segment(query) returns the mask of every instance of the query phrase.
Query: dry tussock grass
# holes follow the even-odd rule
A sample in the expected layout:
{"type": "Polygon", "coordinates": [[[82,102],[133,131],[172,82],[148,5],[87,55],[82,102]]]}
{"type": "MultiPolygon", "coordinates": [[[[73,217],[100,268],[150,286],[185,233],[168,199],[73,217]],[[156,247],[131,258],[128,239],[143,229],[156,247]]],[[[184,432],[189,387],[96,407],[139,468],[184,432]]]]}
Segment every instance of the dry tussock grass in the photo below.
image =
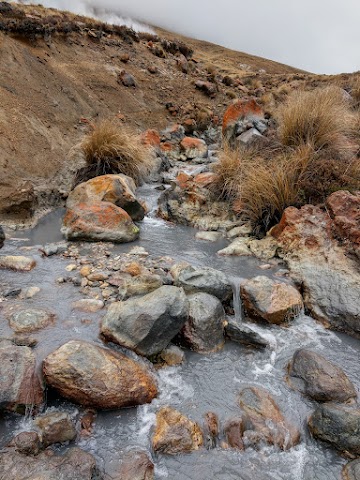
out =
{"type": "Polygon", "coordinates": [[[279,132],[280,139],[284,145],[295,148],[304,145],[311,145],[315,151],[330,148],[339,152],[346,151],[349,146],[348,139],[353,133],[353,116],[348,107],[348,103],[341,89],[333,86],[323,88],[319,88],[312,91],[297,91],[290,94],[286,102],[280,107],[278,112],[279,132]]]}
{"type": "Polygon", "coordinates": [[[354,78],[351,86],[351,90],[350,92],[353,99],[355,108],[360,108],[360,74],[355,77],[354,78]]]}
{"type": "Polygon", "coordinates": [[[86,173],[87,179],[97,176],[107,174],[116,174],[121,173],[133,178],[136,184],[140,183],[152,169],[154,165],[154,154],[153,149],[143,144],[139,136],[124,126],[120,126],[108,120],[104,120],[92,128],[91,132],[85,136],[79,147],[83,154],[87,165],[86,173]]]}

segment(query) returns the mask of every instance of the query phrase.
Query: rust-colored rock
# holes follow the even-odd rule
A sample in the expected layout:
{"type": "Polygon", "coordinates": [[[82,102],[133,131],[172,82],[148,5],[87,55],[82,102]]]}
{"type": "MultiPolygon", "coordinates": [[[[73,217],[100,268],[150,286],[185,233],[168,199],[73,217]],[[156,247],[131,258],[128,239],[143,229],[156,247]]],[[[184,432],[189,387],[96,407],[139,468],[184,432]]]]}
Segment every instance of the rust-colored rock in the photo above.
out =
{"type": "Polygon", "coordinates": [[[188,159],[203,158],[207,157],[208,153],[208,148],[205,141],[197,138],[191,137],[185,137],[180,143],[180,149],[188,159]]]}
{"type": "Polygon", "coordinates": [[[139,235],[139,229],[132,221],[131,217],[121,208],[109,202],[103,201],[91,204],[83,203],[78,204],[67,211],[63,221],[62,232],[67,239],[75,240],[98,241],[106,241],[120,243],[124,243],[134,241],[139,235]]]}
{"type": "Polygon", "coordinates": [[[188,453],[192,451],[197,450],[203,445],[203,436],[200,428],[198,424],[193,422],[176,410],[169,407],[162,407],[157,414],[155,430],[152,440],[152,444],[154,451],[167,454],[173,455],[181,453],[188,453]]]}
{"type": "Polygon", "coordinates": [[[160,136],[158,131],[153,129],[148,129],[141,135],[141,139],[143,143],[144,144],[151,147],[155,147],[159,148],[160,146],[160,136]]]}
{"type": "Polygon", "coordinates": [[[231,137],[237,123],[245,119],[250,121],[257,120],[264,120],[264,113],[260,105],[256,102],[255,98],[250,100],[240,100],[233,104],[228,107],[224,114],[223,119],[222,131],[224,136],[231,137]]]}
{"type": "Polygon", "coordinates": [[[142,451],[131,451],[126,453],[122,461],[118,479],[121,480],[154,480],[154,465],[146,452],[142,451]]]}
{"type": "Polygon", "coordinates": [[[240,417],[235,419],[232,419],[227,422],[224,428],[224,432],[226,437],[227,443],[230,447],[240,450],[244,450],[244,444],[243,440],[244,426],[243,421],[240,417]]]}
{"type": "Polygon", "coordinates": [[[295,427],[284,417],[275,401],[269,393],[264,389],[257,387],[250,387],[242,390],[239,397],[240,406],[244,414],[243,419],[245,427],[244,437],[252,443],[264,442],[275,445],[284,450],[286,450],[298,444],[300,440],[300,434],[297,428],[295,427]]]}
{"type": "Polygon", "coordinates": [[[55,389],[64,397],[76,403],[91,407],[105,409],[113,409],[143,404],[151,402],[157,395],[157,387],[153,376],[147,367],[115,351],[99,347],[90,343],[79,341],[70,341],[52,353],[44,360],[43,369],[45,378],[48,384],[55,389]]]}

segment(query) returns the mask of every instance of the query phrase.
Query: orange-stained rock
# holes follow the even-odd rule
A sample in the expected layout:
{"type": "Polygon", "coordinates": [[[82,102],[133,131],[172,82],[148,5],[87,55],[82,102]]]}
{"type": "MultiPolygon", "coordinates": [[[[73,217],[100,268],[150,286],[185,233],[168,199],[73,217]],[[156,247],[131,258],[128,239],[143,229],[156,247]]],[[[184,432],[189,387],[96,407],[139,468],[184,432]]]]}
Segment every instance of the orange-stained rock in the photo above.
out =
{"type": "Polygon", "coordinates": [[[132,221],[129,215],[122,209],[109,202],[104,201],[90,204],[80,203],[67,210],[63,223],[62,232],[67,239],[77,240],[98,241],[106,241],[120,243],[130,242],[135,240],[139,235],[139,229],[132,221]]]}
{"type": "Polygon", "coordinates": [[[260,105],[259,106],[254,98],[250,100],[240,100],[233,104],[228,107],[224,114],[223,121],[223,125],[222,130],[225,135],[226,130],[233,124],[242,119],[247,118],[255,118],[264,119],[264,113],[260,105]]]}
{"type": "Polygon", "coordinates": [[[158,392],[155,380],[148,367],[116,351],[99,347],[90,343],[81,341],[70,341],[46,357],[43,364],[43,371],[47,384],[53,387],[65,398],[82,405],[95,408],[112,409],[139,405],[149,403],[156,397],[158,392]]]}
{"type": "Polygon", "coordinates": [[[160,147],[160,136],[158,131],[153,129],[148,129],[141,135],[141,139],[143,143],[144,144],[153,147],[160,147]]]}
{"type": "Polygon", "coordinates": [[[112,203],[126,211],[130,215],[133,220],[142,220],[146,212],[144,205],[136,198],[135,194],[136,186],[133,179],[122,174],[107,174],[109,175],[98,176],[76,186],[74,190],[70,193],[66,203],[67,208],[71,208],[80,203],[96,203],[102,201],[112,203]]]}
{"type": "Polygon", "coordinates": [[[198,424],[193,422],[176,410],[170,407],[162,407],[156,415],[156,422],[155,431],[152,440],[152,445],[155,452],[163,453],[173,455],[181,453],[189,453],[192,451],[197,450],[203,445],[203,436],[200,428],[198,424]]]}
{"type": "Polygon", "coordinates": [[[183,171],[180,171],[176,178],[176,182],[179,186],[181,189],[185,189],[187,186],[189,181],[190,182],[191,182],[193,177],[192,176],[187,174],[183,171]]]}
{"type": "Polygon", "coordinates": [[[188,159],[199,158],[203,158],[207,157],[208,153],[208,148],[205,141],[197,138],[191,137],[185,137],[180,143],[180,149],[185,155],[188,159]]]}
{"type": "Polygon", "coordinates": [[[203,187],[207,187],[216,181],[217,175],[211,172],[205,172],[199,174],[194,177],[194,183],[199,186],[203,187]]]}
{"type": "Polygon", "coordinates": [[[239,401],[240,407],[244,413],[243,420],[245,427],[244,437],[251,443],[256,444],[264,442],[275,445],[284,450],[286,450],[298,444],[300,440],[300,434],[297,428],[292,425],[282,414],[277,404],[268,391],[259,387],[250,387],[242,390],[240,394],[239,401]]]}

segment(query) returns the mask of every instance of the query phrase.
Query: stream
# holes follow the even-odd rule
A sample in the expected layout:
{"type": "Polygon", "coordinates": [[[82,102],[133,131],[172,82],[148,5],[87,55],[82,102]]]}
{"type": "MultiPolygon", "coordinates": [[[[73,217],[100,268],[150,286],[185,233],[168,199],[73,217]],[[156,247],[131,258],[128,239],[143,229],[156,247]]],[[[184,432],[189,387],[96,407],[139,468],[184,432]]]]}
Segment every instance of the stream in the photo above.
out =
{"type": "MultiPolygon", "coordinates": [[[[271,346],[263,351],[250,349],[228,341],[220,352],[203,356],[187,350],[184,365],[158,370],[160,396],[149,405],[128,409],[98,413],[92,435],[76,440],[76,445],[94,455],[99,465],[111,479],[117,469],[123,453],[135,446],[151,450],[150,439],[156,413],[160,406],[170,405],[201,424],[205,413],[211,411],[218,415],[221,424],[240,413],[237,397],[241,389],[248,386],[260,386],[269,390],[287,418],[300,429],[302,439],[299,445],[285,452],[267,446],[260,450],[248,449],[244,452],[217,448],[179,456],[152,455],[157,479],[187,480],[340,480],[342,467],[347,461],[333,450],[310,437],[306,425],[307,418],[317,404],[289,387],[286,381],[286,365],[300,346],[313,349],[342,368],[360,392],[359,362],[360,342],[348,336],[329,331],[309,317],[302,314],[287,327],[256,326],[268,339],[271,346]]],[[[15,232],[12,239],[8,240],[1,251],[1,255],[21,254],[34,256],[38,266],[28,274],[1,270],[0,285],[14,289],[37,286],[42,290],[33,298],[24,300],[14,299],[5,303],[52,310],[57,314],[56,324],[32,334],[39,342],[34,349],[40,369],[43,358],[70,339],[80,339],[103,345],[99,337],[99,322],[105,312],[85,313],[71,310],[71,303],[84,297],[70,283],[58,284],[57,278],[65,275],[65,267],[74,261],[60,256],[42,257],[38,246],[63,240],[60,230],[63,209],[47,214],[33,230],[15,232]]],[[[139,224],[141,229],[140,239],[130,244],[117,245],[109,249],[112,255],[130,251],[135,246],[142,246],[153,256],[169,256],[177,260],[218,269],[228,275],[237,291],[242,279],[263,275],[273,276],[283,265],[275,263],[267,270],[259,269],[263,262],[251,257],[223,257],[216,254],[229,243],[225,238],[212,243],[194,239],[197,229],[168,223],[156,217],[155,210],[159,194],[154,185],[139,188],[139,196],[145,199],[150,209],[149,215],[139,224]]],[[[31,429],[31,417],[5,413],[0,424],[0,443],[4,447],[15,434],[31,429]]],[[[47,408],[65,410],[75,417],[81,408],[50,394],[47,400],[47,408]]],[[[6,308],[0,303],[0,337],[13,336],[5,312],[6,308]]],[[[234,309],[237,316],[242,316],[239,296],[235,295],[234,309]]]]}

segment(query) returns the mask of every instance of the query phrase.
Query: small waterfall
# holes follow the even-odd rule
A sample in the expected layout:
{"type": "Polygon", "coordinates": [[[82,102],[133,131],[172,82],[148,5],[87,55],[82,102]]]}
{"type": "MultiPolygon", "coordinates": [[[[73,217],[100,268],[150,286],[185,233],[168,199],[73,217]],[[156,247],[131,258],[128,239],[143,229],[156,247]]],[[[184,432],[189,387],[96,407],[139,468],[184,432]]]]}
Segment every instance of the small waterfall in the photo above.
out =
{"type": "Polygon", "coordinates": [[[240,288],[241,282],[244,280],[240,277],[231,277],[230,280],[232,286],[233,292],[233,301],[234,313],[236,322],[241,323],[242,323],[242,304],[240,296],[240,288]]]}

